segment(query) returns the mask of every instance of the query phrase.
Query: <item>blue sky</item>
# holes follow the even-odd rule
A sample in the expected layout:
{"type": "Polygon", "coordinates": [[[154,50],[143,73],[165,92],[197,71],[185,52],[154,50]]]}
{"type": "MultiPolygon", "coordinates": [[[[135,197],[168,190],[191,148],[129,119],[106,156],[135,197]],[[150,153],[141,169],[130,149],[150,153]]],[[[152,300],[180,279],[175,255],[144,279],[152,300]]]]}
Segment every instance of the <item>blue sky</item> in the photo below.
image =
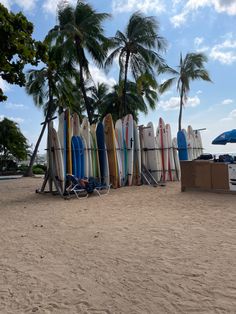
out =
{"type": "MultiPolygon", "coordinates": [[[[210,73],[213,84],[199,81],[192,83],[188,102],[183,113],[183,127],[187,128],[189,123],[194,128],[208,128],[202,134],[203,142],[206,152],[236,152],[236,144],[230,144],[223,146],[214,146],[210,144],[213,138],[222,132],[236,127],[236,12],[236,0],[113,0],[90,0],[89,3],[93,5],[98,11],[111,13],[112,17],[104,24],[107,36],[113,36],[117,29],[124,30],[130,15],[135,11],[139,10],[147,15],[155,15],[160,23],[160,35],[166,38],[168,42],[168,48],[164,56],[170,66],[174,67],[178,65],[180,52],[184,53],[198,51],[204,52],[208,57],[208,62],[206,66],[210,73]]],[[[41,128],[40,124],[43,120],[42,110],[35,108],[32,98],[27,96],[23,88],[7,84],[0,79],[0,85],[8,96],[7,102],[1,104],[0,111],[0,119],[5,116],[18,122],[21,129],[30,143],[35,144],[41,128]]],[[[3,4],[14,12],[22,11],[34,25],[34,38],[42,41],[48,31],[56,24],[56,10],[57,0],[0,0],[3,4]]],[[[173,136],[177,130],[178,108],[178,95],[174,87],[161,97],[156,110],[150,110],[147,116],[140,115],[139,124],[146,124],[150,121],[157,125],[159,117],[163,117],[166,123],[170,123],[173,136]]],[[[90,68],[95,81],[103,81],[111,85],[119,78],[116,63],[107,75],[92,64],[90,68]]],[[[44,152],[46,139],[44,139],[40,148],[40,153],[44,152]]],[[[77,1],[70,0],[71,4],[77,1]]]]}

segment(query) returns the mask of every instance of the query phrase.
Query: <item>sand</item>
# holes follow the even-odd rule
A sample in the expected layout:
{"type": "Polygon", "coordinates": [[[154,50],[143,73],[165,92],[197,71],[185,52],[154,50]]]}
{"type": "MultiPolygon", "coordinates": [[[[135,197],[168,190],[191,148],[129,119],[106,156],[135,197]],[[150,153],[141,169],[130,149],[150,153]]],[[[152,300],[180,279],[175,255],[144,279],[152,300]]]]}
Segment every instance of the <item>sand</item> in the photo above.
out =
{"type": "Polygon", "coordinates": [[[114,313],[236,313],[236,196],[230,195],[190,192],[181,193],[179,183],[170,183],[165,187],[129,187],[111,191],[109,195],[102,197],[92,196],[85,200],[72,199],[68,201],[63,200],[56,196],[35,194],[34,190],[41,186],[41,179],[24,179],[0,181],[0,314],[29,313],[74,313],[108,314],[114,313]]]}

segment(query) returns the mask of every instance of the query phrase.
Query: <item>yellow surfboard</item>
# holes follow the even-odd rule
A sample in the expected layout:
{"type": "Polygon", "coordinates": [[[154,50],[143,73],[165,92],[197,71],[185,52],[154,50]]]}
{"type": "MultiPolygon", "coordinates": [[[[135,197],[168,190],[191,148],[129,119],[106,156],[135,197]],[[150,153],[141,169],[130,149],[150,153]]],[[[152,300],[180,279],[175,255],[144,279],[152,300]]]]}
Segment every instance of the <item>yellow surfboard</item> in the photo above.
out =
{"type": "Polygon", "coordinates": [[[103,121],[104,126],[105,140],[107,148],[108,159],[109,165],[110,181],[112,185],[113,188],[118,188],[119,186],[119,182],[118,169],[116,152],[115,137],[115,132],[112,118],[111,114],[107,114],[109,115],[106,115],[103,121]]]}

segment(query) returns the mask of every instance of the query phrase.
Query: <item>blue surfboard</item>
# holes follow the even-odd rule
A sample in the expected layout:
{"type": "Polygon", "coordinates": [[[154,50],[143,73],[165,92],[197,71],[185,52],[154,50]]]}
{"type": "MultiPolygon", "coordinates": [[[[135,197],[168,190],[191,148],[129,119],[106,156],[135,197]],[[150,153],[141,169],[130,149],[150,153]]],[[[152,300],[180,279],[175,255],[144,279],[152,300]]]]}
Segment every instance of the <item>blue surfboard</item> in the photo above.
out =
{"type": "Polygon", "coordinates": [[[77,136],[76,138],[78,143],[79,151],[78,157],[80,161],[80,171],[78,177],[80,178],[84,178],[84,145],[82,140],[80,136],[77,136]]]}
{"type": "Polygon", "coordinates": [[[72,145],[72,163],[73,175],[74,175],[79,178],[81,178],[81,174],[80,176],[81,170],[81,166],[80,151],[80,147],[79,142],[76,136],[72,136],[72,141],[71,139],[72,145]]]}
{"type": "Polygon", "coordinates": [[[101,179],[102,183],[104,183],[105,175],[105,142],[104,127],[102,122],[100,122],[97,124],[96,133],[97,141],[99,160],[100,167],[101,179]]]}
{"type": "Polygon", "coordinates": [[[67,131],[66,133],[67,128],[65,116],[64,114],[64,154],[63,152],[64,160],[64,164],[65,178],[67,174],[67,153],[66,147],[67,143],[66,138],[67,131]]]}
{"type": "Polygon", "coordinates": [[[178,131],[177,136],[178,150],[179,156],[179,160],[188,160],[188,156],[187,141],[185,135],[183,131],[178,131]]]}
{"type": "Polygon", "coordinates": [[[72,154],[72,174],[75,176],[77,176],[77,171],[78,173],[77,166],[77,154],[76,156],[77,143],[76,138],[73,136],[71,140],[72,154]]]}

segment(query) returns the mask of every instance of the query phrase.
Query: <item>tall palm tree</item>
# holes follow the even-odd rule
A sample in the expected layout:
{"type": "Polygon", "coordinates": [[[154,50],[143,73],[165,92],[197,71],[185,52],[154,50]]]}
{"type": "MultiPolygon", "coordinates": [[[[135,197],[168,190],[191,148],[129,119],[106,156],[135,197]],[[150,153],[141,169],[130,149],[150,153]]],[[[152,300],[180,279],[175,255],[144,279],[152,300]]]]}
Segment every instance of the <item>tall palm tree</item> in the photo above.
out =
{"type": "Polygon", "coordinates": [[[62,107],[66,103],[69,107],[73,102],[72,89],[73,87],[72,82],[75,75],[78,74],[70,62],[63,62],[62,55],[59,48],[49,46],[47,53],[47,61],[44,67],[40,69],[33,69],[29,70],[26,76],[26,92],[33,97],[34,102],[37,107],[43,108],[45,117],[45,121],[42,128],[38,139],[31,157],[29,165],[24,175],[25,176],[33,176],[32,169],[38,150],[39,146],[47,125],[47,122],[52,116],[58,108],[62,107]]]}
{"type": "Polygon", "coordinates": [[[127,89],[128,73],[130,71],[135,80],[143,74],[148,73],[154,77],[154,68],[164,64],[164,59],[160,56],[159,52],[164,51],[166,46],[166,42],[164,38],[158,35],[159,29],[159,25],[154,17],[146,17],[139,12],[135,12],[130,18],[124,33],[118,30],[113,38],[110,38],[113,50],[108,57],[105,63],[105,67],[108,68],[112,65],[115,59],[118,58],[120,70],[120,82],[123,82],[122,101],[125,115],[127,113],[126,94],[127,89]]]}
{"type": "Polygon", "coordinates": [[[92,109],[86,91],[85,80],[90,76],[89,69],[89,64],[86,53],[90,55],[95,63],[99,66],[102,66],[107,53],[108,45],[108,41],[104,34],[104,30],[102,26],[102,23],[109,15],[105,13],[97,13],[92,7],[92,6],[82,1],[77,1],[75,8],[68,4],[59,6],[58,13],[58,17],[59,25],[57,25],[51,30],[50,34],[51,38],[54,38],[63,51],[65,56],[73,56],[79,65],[80,81],[80,87],[83,97],[89,121],[92,122],[92,109]]]}
{"type": "MultiPolygon", "coordinates": [[[[207,57],[202,53],[187,53],[183,59],[181,52],[179,65],[177,71],[166,69],[170,72],[175,74],[175,76],[167,80],[160,86],[160,89],[163,93],[167,89],[174,83],[177,81],[177,90],[180,96],[180,106],[178,122],[178,127],[179,131],[183,128],[181,127],[182,117],[182,111],[185,104],[188,98],[188,94],[190,90],[190,82],[196,80],[202,80],[211,82],[209,74],[204,65],[207,61],[207,57]]],[[[160,72],[166,72],[165,68],[161,69],[160,67],[160,72]]]]}

